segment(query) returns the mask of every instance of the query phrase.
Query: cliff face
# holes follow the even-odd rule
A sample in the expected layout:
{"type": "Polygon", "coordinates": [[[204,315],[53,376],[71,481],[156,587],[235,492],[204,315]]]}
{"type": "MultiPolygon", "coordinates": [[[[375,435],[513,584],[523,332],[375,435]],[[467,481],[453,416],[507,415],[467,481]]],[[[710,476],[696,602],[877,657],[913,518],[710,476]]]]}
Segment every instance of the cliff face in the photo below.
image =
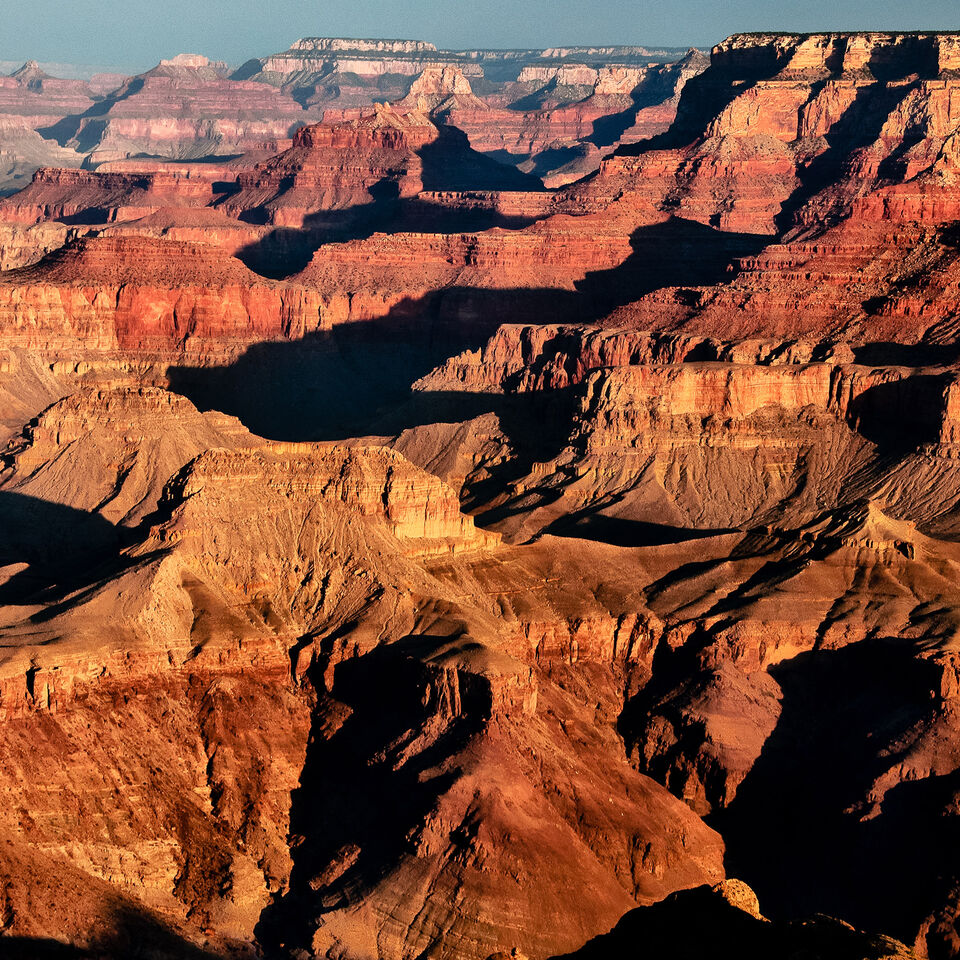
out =
{"type": "Polygon", "coordinates": [[[286,137],[306,120],[302,107],[291,98],[260,84],[227,80],[220,69],[203,58],[165,61],[152,70],[129,81],[87,113],[65,119],[56,133],[62,143],[89,152],[95,163],[137,154],[185,159],[215,154],[236,154],[261,141],[286,137]]]}
{"type": "MultiPolygon", "coordinates": [[[[499,542],[461,514],[455,492],[393,452],[379,447],[293,444],[207,451],[175,473],[156,509],[115,561],[109,535],[82,545],[101,572],[66,605],[50,606],[42,636],[28,637],[13,620],[3,625],[6,636],[20,638],[4,667],[0,705],[10,730],[3,769],[12,838],[111,884],[177,925],[199,916],[217,944],[250,937],[258,915],[269,943],[351,944],[359,920],[392,957],[433,943],[432,926],[418,926],[417,913],[458,930],[450,942],[458,957],[515,945],[551,952],[577,944],[634,903],[720,874],[720,840],[675,798],[620,759],[610,713],[599,726],[585,723],[594,708],[556,686],[554,669],[542,673],[526,639],[539,576],[520,567],[501,588],[518,612],[501,625],[486,601],[448,600],[451,578],[468,591],[485,582],[499,542]],[[53,792],[18,790],[18,778],[32,774],[36,755],[20,747],[40,723],[74,758],[57,772],[60,797],[84,787],[85,818],[50,817],[53,792]],[[134,685],[141,692],[113,736],[89,742],[88,719],[134,685]],[[118,770],[147,789],[114,789],[98,771],[118,770]],[[401,799],[385,822],[376,796],[386,789],[401,799]],[[383,846],[383,836],[412,829],[412,846],[383,846]],[[571,910],[568,894],[590,875],[592,891],[571,910]],[[109,638],[97,626],[108,608],[118,612],[109,638]],[[517,796],[536,818],[518,822],[511,811],[517,796]],[[449,901],[449,885],[465,890],[466,910],[449,901]],[[295,769],[301,771],[292,809],[285,805],[295,769]],[[254,513],[241,520],[237,498],[257,503],[254,513]],[[358,689],[353,678],[359,665],[374,681],[358,689]],[[587,771],[571,772],[566,759],[573,750],[587,771]],[[332,796],[324,784],[334,771],[343,788],[332,796]],[[576,722],[588,734],[572,739],[564,724],[576,722]],[[444,838],[464,834],[454,849],[444,838]]],[[[165,470],[223,426],[153,392],[100,391],[50,407],[14,448],[14,481],[4,483],[4,506],[54,496],[92,468],[95,450],[117,458],[133,418],[144,440],[124,460],[165,470]],[[74,451],[57,470],[57,449],[74,451]]],[[[44,605],[43,584],[65,561],[65,551],[30,552],[40,513],[4,549],[30,561],[31,578],[16,569],[3,588],[26,615],[44,605]]],[[[38,913],[12,888],[14,933],[28,934],[44,921],[58,934],[67,924],[38,913]]],[[[121,493],[100,516],[113,517],[141,486],[141,465],[125,470],[121,493]]],[[[616,672],[598,650],[597,677],[602,698],[615,697],[616,672]]]]}
{"type": "Polygon", "coordinates": [[[225,208],[228,212],[282,226],[300,227],[311,213],[348,208],[374,202],[378,196],[382,199],[413,196],[422,189],[420,150],[439,139],[438,129],[422,114],[399,114],[388,108],[378,108],[374,114],[361,120],[328,126],[311,126],[298,132],[289,151],[239,177],[239,191],[228,199],[225,208]]]}
{"type": "Polygon", "coordinates": [[[0,217],[6,222],[30,224],[46,221],[68,221],[92,223],[136,219],[152,212],[161,206],[178,205],[207,206],[216,198],[214,177],[218,171],[160,171],[137,175],[118,173],[91,173],[86,171],[51,168],[37,171],[29,187],[0,204],[0,217]]]}
{"type": "Polygon", "coordinates": [[[79,166],[83,158],[71,150],[61,148],[57,143],[46,139],[38,132],[56,123],[69,114],[82,112],[92,105],[92,91],[80,82],[60,80],[47,76],[33,60],[6,77],[0,75],[0,195],[20,189],[39,166],[46,164],[65,166],[79,166]]]}
{"type": "Polygon", "coordinates": [[[583,177],[597,169],[602,158],[620,145],[638,142],[666,131],[675,117],[678,100],[686,82],[706,67],[701,55],[693,53],[675,63],[644,66],[618,65],[603,67],[576,64],[525,66],[514,81],[490,103],[477,105],[457,96],[437,105],[451,124],[466,132],[474,149],[512,157],[522,169],[535,171],[548,187],[557,187],[583,177]]]}
{"type": "Polygon", "coordinates": [[[194,332],[202,333],[201,353],[219,345],[229,354],[256,339],[268,339],[285,333],[280,291],[210,243],[194,244],[134,236],[80,240],[76,246],[64,248],[42,264],[4,275],[0,297],[8,345],[58,352],[72,348],[87,354],[122,351],[161,357],[190,350],[188,345],[194,332]]]}
{"type": "MultiPolygon", "coordinates": [[[[702,813],[712,811],[734,837],[751,835],[758,817],[772,829],[777,816],[762,813],[761,791],[785,778],[792,759],[759,760],[786,733],[814,723],[819,731],[803,763],[827,762],[839,778],[847,747],[828,747],[835,728],[798,704],[800,684],[844,684],[843,676],[889,677],[895,661],[911,675],[918,701],[897,681],[880,698],[902,701],[912,732],[893,732],[912,771],[952,770],[956,753],[940,766],[933,743],[953,742],[955,718],[949,699],[955,671],[952,632],[955,580],[943,575],[955,545],[921,531],[940,531],[954,513],[958,489],[952,441],[952,372],[779,362],[763,367],[734,363],[666,363],[661,352],[659,364],[629,364],[587,375],[584,394],[566,448],[508,483],[485,514],[513,540],[571,538],[577,547],[598,541],[635,551],[653,567],[643,592],[662,659],[620,718],[632,759],[702,813]],[[887,645],[886,636],[904,638],[900,654],[887,645]],[[931,603],[940,613],[928,619],[920,613],[931,603]]],[[[806,844],[861,849],[857,816],[878,817],[877,835],[896,835],[892,801],[908,774],[880,750],[871,773],[851,774],[863,798],[849,821],[838,823],[818,788],[804,789],[801,805],[813,804],[815,825],[800,842],[782,838],[792,857],[806,844]]],[[[480,457],[464,470],[468,501],[497,473],[480,457]]],[[[797,903],[792,870],[784,870],[767,889],[788,903],[797,903]]],[[[837,712],[862,718],[872,710],[865,697],[837,712]]],[[[928,895],[947,904],[949,883],[928,895]]],[[[532,377],[513,389],[543,389],[532,377]]],[[[417,439],[406,437],[404,448],[419,451],[417,439]]],[[[449,380],[422,383],[444,391],[449,380]]],[[[769,855],[763,843],[751,855],[769,855]]],[[[935,922],[942,930],[945,905],[935,922]]]]}
{"type": "Polygon", "coordinates": [[[49,406],[27,424],[21,435],[10,440],[5,451],[4,488],[26,497],[36,491],[78,511],[96,513],[115,524],[134,525],[157,508],[166,480],[209,447],[226,448],[254,440],[238,421],[214,413],[200,414],[187,400],[157,388],[122,385],[120,378],[111,385],[88,387],[49,406]],[[91,478],[86,484],[76,483],[81,474],[91,478]]]}
{"type": "Polygon", "coordinates": [[[632,48],[604,48],[557,51],[438,51],[429,43],[306,38],[286,52],[248,63],[230,77],[224,65],[195,54],[179,54],[140,76],[98,75],[89,84],[47,76],[33,61],[0,81],[0,190],[9,191],[23,185],[40,166],[97,166],[136,157],[160,157],[179,160],[256,151],[261,143],[289,138],[297,128],[328,116],[368,112],[379,102],[426,98],[419,109],[458,110],[458,123],[480,151],[507,155],[558,185],[590,172],[613,147],[664,130],[672,118],[683,82],[703,68],[701,55],[656,64],[648,53],[632,48]],[[436,86],[435,75],[458,76],[461,93],[453,98],[421,91],[436,86]],[[478,112],[497,110],[498,124],[484,126],[478,112]],[[469,92],[470,79],[481,85],[482,97],[469,92]],[[583,63],[568,64],[579,55],[583,63]]]}
{"type": "MultiPolygon", "coordinates": [[[[633,69],[658,59],[656,55],[640,47],[581,47],[540,50],[438,50],[433,44],[421,41],[362,40],[339,38],[304,38],[291,45],[289,50],[246,63],[235,75],[245,78],[252,77],[279,87],[324,90],[324,96],[342,99],[345,85],[358,90],[374,81],[393,86],[399,78],[415,76],[424,71],[456,69],[471,77],[486,77],[492,82],[533,83],[539,86],[554,79],[558,72],[573,79],[567,86],[592,85],[599,71],[609,62],[633,69]]],[[[676,56],[684,51],[669,51],[676,56]]]]}
{"type": "Polygon", "coordinates": [[[604,167],[606,177],[656,180],[659,189],[669,193],[679,214],[728,228],[772,233],[794,223],[829,222],[871,189],[890,181],[903,182],[934,166],[955,127],[950,106],[953,78],[952,41],[946,36],[816,35],[774,38],[734,37],[714,49],[711,69],[694,82],[681,102],[676,125],[665,139],[677,154],[645,149],[638,155],[612,158],[604,167]]]}
{"type": "Polygon", "coordinates": [[[63,224],[43,222],[32,226],[5,223],[0,228],[0,271],[31,265],[40,259],[46,254],[63,246],[69,238],[75,237],[78,231],[63,224]]]}
{"type": "Polygon", "coordinates": [[[141,936],[172,960],[194,950],[243,956],[456,957],[595,955],[620,942],[696,946],[696,930],[760,956],[801,948],[828,956],[957,956],[956,782],[960,765],[960,419],[955,112],[960,40],[947,34],[739,35],[715,47],[709,68],[695,55],[657,66],[642,49],[458,52],[405,41],[307,40],[226,80],[223,67],[193,56],[175,58],[98,105],[108,126],[182,97],[209,120],[229,93],[237,123],[261,123],[277,103],[338,104],[323,120],[216,164],[121,158],[97,170],[45,170],[0,206],[0,746],[1,938],[45,938],[118,958],[141,936]],[[829,921],[786,922],[818,913],[885,935],[870,937],[829,921]],[[539,181],[587,172],[562,190],[539,181]],[[397,102],[369,110],[373,90],[397,102]]]}

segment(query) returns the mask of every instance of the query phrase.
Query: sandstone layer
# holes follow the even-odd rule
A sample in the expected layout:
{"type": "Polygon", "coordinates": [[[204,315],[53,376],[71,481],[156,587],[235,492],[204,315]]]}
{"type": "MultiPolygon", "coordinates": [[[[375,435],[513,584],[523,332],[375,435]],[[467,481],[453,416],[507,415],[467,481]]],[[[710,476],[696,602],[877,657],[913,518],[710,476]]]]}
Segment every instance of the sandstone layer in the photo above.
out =
{"type": "Polygon", "coordinates": [[[416,41],[304,40],[233,75],[197,56],[173,58],[59,128],[64,143],[116,158],[97,170],[47,169],[0,205],[0,834],[0,945],[120,958],[146,942],[155,956],[327,958],[626,956],[641,946],[670,956],[958,957],[960,744],[960,401],[957,211],[960,36],[879,33],[734,36],[713,49],[710,65],[623,48],[451,54],[416,41]],[[232,105],[233,131],[170,128],[158,119],[179,97],[197,115],[232,105]],[[139,141],[176,163],[126,156],[139,141]]]}

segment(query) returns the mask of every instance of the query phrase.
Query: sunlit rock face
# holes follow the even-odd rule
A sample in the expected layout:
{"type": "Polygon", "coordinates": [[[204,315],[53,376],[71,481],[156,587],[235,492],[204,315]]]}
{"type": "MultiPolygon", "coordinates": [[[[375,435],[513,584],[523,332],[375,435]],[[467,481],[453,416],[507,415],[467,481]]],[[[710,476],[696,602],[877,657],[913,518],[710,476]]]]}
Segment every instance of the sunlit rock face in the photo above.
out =
{"type": "Polygon", "coordinates": [[[0,120],[37,108],[16,136],[61,152],[0,203],[0,947],[21,955],[122,957],[441,958],[688,956],[958,957],[957,856],[960,778],[960,438],[958,200],[960,37],[946,34],[735,35],[704,55],[623,47],[452,53],[418,41],[307,39],[234,71],[191,53],[117,84],[57,82],[31,64],[0,83],[0,120]]]}

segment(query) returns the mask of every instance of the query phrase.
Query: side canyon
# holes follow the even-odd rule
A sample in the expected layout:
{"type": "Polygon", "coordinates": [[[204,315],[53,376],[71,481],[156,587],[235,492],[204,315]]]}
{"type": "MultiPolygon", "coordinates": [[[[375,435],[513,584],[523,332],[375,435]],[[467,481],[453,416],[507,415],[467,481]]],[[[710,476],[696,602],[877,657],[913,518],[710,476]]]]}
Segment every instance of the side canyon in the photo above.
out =
{"type": "Polygon", "coordinates": [[[960,33],[738,34],[704,52],[629,47],[449,52],[423,42],[310,38],[236,69],[189,54],[137,76],[56,81],[33,63],[0,80],[0,666],[0,950],[22,958],[442,960],[738,956],[859,960],[960,958],[960,33]]]}

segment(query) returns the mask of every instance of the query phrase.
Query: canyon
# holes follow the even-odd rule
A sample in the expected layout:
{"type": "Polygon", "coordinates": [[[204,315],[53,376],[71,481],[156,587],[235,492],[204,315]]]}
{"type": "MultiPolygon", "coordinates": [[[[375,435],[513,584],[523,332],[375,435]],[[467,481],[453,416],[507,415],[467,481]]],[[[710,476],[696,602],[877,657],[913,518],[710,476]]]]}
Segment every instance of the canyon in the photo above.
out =
{"type": "Polygon", "coordinates": [[[736,34],[704,54],[628,47],[449,52],[422,41],[310,39],[237,68],[185,54],[119,82],[54,81],[33,64],[0,82],[0,138],[18,167],[0,204],[0,945],[14,957],[374,960],[543,958],[713,955],[948,960],[960,954],[960,33],[736,34]]]}

